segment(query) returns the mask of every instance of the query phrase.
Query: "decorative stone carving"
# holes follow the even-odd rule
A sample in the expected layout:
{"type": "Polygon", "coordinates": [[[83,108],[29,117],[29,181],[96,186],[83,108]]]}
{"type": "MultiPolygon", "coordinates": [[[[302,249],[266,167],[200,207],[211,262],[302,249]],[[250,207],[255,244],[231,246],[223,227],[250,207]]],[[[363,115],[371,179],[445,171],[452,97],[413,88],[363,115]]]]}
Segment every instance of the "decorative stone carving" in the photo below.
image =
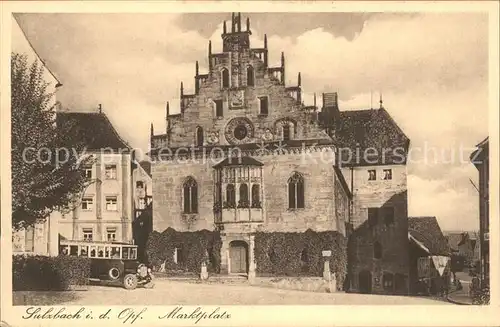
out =
{"type": "Polygon", "coordinates": [[[240,118],[235,118],[230,121],[226,126],[225,133],[226,140],[231,144],[241,144],[246,143],[253,139],[254,129],[253,125],[249,119],[242,117],[238,117],[240,118]]]}

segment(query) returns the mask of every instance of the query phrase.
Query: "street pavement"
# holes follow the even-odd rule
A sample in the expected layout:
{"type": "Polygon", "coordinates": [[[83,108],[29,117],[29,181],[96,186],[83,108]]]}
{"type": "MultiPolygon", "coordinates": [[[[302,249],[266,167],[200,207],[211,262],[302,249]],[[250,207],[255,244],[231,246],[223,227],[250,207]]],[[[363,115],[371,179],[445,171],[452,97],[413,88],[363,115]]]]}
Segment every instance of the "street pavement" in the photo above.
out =
{"type": "Polygon", "coordinates": [[[452,305],[445,301],[420,297],[371,295],[359,294],[348,294],[343,292],[333,293],[317,293],[258,287],[244,284],[226,285],[194,283],[166,280],[156,280],[154,289],[139,288],[134,290],[126,290],[120,287],[104,286],[88,286],[86,291],[62,292],[14,292],[14,305],[164,305],[336,305],[395,305],[399,304],[410,305],[452,305]]]}
{"type": "Polygon", "coordinates": [[[448,298],[451,301],[457,304],[472,304],[472,299],[469,294],[469,291],[471,284],[472,277],[466,272],[457,272],[456,275],[457,279],[459,279],[462,285],[462,290],[460,290],[454,291],[449,293],[448,298]]]}

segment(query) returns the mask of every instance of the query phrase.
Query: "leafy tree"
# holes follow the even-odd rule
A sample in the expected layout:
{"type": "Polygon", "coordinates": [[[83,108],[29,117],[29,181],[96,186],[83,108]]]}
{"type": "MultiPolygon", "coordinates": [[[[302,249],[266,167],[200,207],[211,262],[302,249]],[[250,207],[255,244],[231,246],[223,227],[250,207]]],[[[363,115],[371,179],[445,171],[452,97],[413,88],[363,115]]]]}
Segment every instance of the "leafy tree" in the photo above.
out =
{"type": "Polygon", "coordinates": [[[57,126],[55,109],[53,104],[54,94],[48,91],[49,84],[43,79],[44,67],[35,62],[29,65],[26,55],[11,53],[11,140],[12,144],[11,153],[12,188],[12,224],[14,229],[18,229],[31,226],[38,222],[42,222],[55,210],[63,211],[71,209],[78,201],[79,195],[90,182],[84,175],[83,166],[91,163],[93,157],[83,156],[85,145],[77,142],[71,131],[74,126],[67,124],[63,126],[57,126]]]}

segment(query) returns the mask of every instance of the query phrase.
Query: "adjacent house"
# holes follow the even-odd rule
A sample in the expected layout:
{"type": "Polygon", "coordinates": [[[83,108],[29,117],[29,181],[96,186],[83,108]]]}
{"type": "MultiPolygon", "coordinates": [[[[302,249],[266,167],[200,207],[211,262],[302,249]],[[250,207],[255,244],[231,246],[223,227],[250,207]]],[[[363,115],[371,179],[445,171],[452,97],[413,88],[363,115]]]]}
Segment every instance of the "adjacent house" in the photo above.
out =
{"type": "Polygon", "coordinates": [[[481,280],[484,286],[489,286],[489,264],[490,266],[489,257],[489,136],[475,146],[478,148],[471,154],[471,161],[478,170],[479,176],[479,215],[480,223],[479,236],[480,258],[480,266],[479,268],[481,280]]]}
{"type": "MultiPolygon", "coordinates": [[[[29,227],[23,230],[13,232],[13,253],[21,253],[45,255],[56,255],[58,252],[58,219],[57,215],[52,215],[43,223],[38,223],[33,227],[29,227]]],[[[36,62],[43,68],[43,78],[48,84],[47,92],[54,94],[49,105],[56,105],[57,97],[56,99],[57,89],[63,85],[54,74],[47,66],[42,58],[38,54],[21,28],[14,15],[12,21],[12,47],[11,52],[19,54],[26,55],[29,64],[36,62]]]]}
{"type": "Polygon", "coordinates": [[[408,224],[409,256],[410,264],[410,293],[415,294],[423,292],[437,293],[440,287],[448,283],[449,279],[451,264],[450,256],[451,252],[446,238],[442,232],[436,217],[408,217],[408,224]]]}
{"type": "Polygon", "coordinates": [[[75,124],[72,132],[86,147],[86,155],[92,156],[95,162],[92,166],[84,167],[86,177],[93,182],[84,190],[80,200],[70,213],[62,214],[59,223],[59,233],[62,238],[72,240],[133,242],[132,233],[132,223],[134,216],[134,199],[135,193],[132,181],[133,171],[133,154],[131,147],[119,136],[106,115],[99,108],[99,112],[57,112],[57,124],[75,124]]]}

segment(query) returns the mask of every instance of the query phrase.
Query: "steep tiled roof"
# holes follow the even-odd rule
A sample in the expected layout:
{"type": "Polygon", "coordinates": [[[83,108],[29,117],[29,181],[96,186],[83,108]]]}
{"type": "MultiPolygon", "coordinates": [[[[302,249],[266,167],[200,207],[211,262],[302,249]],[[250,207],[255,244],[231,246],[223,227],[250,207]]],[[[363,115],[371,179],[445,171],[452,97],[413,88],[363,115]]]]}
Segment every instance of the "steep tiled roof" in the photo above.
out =
{"type": "Polygon", "coordinates": [[[350,149],[352,159],[349,160],[348,151],[342,151],[342,158],[344,165],[347,161],[353,165],[366,165],[381,164],[406,163],[406,155],[409,145],[409,139],[403,132],[389,114],[383,107],[379,109],[375,109],[344,111],[340,111],[336,125],[336,135],[337,141],[340,147],[346,149],[350,149]],[[369,152],[365,152],[367,149],[375,149],[369,152]],[[373,152],[379,155],[371,157],[373,152]],[[359,158],[356,154],[358,150],[360,154],[359,158]],[[368,157],[361,155],[367,153],[368,157]]]}
{"type": "Polygon", "coordinates": [[[450,255],[450,250],[447,239],[443,234],[436,218],[437,217],[408,217],[408,231],[410,234],[412,236],[423,244],[430,251],[432,255],[450,255]]]}
{"type": "Polygon", "coordinates": [[[99,150],[105,148],[110,148],[114,150],[125,149],[131,149],[130,147],[118,134],[107,117],[104,113],[86,112],[57,112],[57,124],[71,124],[71,133],[77,137],[78,141],[84,143],[88,150],[99,150]]]}
{"type": "Polygon", "coordinates": [[[447,233],[446,237],[449,245],[452,250],[458,251],[458,247],[463,238],[463,233],[461,232],[459,233],[447,233]]]}

